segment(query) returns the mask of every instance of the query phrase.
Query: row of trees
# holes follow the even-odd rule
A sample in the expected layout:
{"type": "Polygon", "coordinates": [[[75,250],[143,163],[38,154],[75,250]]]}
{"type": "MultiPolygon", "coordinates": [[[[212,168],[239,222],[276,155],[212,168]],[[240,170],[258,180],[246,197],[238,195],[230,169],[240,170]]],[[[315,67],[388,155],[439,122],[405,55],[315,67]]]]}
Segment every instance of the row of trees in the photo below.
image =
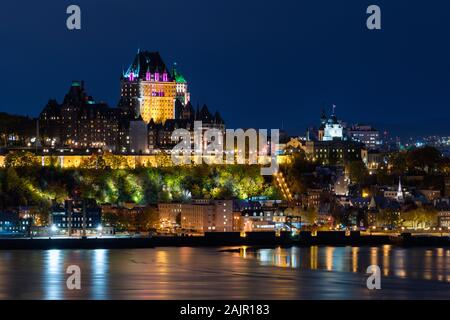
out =
{"type": "Polygon", "coordinates": [[[390,170],[393,174],[400,175],[411,173],[430,174],[434,174],[438,173],[442,174],[446,174],[450,173],[450,159],[447,157],[443,157],[440,151],[433,147],[426,146],[426,147],[400,152],[392,153],[389,157],[388,161],[389,161],[390,170]]]}
{"type": "MultiPolygon", "coordinates": [[[[109,153],[105,153],[103,154],[94,154],[82,160],[80,165],[80,169],[130,169],[126,156],[116,155],[109,153]]],[[[7,154],[5,158],[5,167],[12,167],[16,168],[29,167],[37,167],[42,166],[42,162],[41,157],[27,151],[14,151],[7,154]]],[[[58,157],[50,155],[45,157],[45,161],[44,165],[53,168],[58,167],[58,157]]]]}
{"type": "Polygon", "coordinates": [[[278,192],[271,182],[260,175],[260,168],[256,166],[233,165],[215,166],[201,165],[203,166],[123,169],[114,170],[110,169],[99,170],[91,169],[65,169],[38,166],[28,167],[8,167],[0,170],[0,209],[10,206],[29,205],[49,206],[53,200],[61,202],[66,198],[75,194],[85,198],[95,199],[99,203],[113,203],[132,202],[144,205],[161,201],[184,201],[193,197],[198,198],[225,199],[235,198],[244,199],[250,197],[263,195],[273,199],[279,197],[278,192]]]}
{"type": "Polygon", "coordinates": [[[427,208],[421,207],[410,210],[404,211],[400,211],[392,209],[386,209],[380,210],[380,212],[373,215],[375,219],[376,225],[383,225],[395,227],[422,228],[432,226],[437,224],[438,214],[436,210],[432,208],[427,208]]]}
{"type": "MultiPolygon", "coordinates": [[[[346,226],[357,225],[361,224],[367,227],[373,225],[384,226],[388,226],[396,228],[400,227],[415,228],[423,228],[437,225],[438,212],[431,208],[420,207],[405,211],[401,211],[392,209],[382,209],[375,213],[371,213],[359,208],[349,208],[335,207],[332,211],[333,220],[335,225],[341,224],[346,226]]],[[[310,208],[306,209],[302,208],[296,209],[292,208],[288,208],[285,214],[292,215],[296,215],[301,216],[302,222],[312,225],[316,223],[318,218],[318,213],[316,208],[310,208]]]]}

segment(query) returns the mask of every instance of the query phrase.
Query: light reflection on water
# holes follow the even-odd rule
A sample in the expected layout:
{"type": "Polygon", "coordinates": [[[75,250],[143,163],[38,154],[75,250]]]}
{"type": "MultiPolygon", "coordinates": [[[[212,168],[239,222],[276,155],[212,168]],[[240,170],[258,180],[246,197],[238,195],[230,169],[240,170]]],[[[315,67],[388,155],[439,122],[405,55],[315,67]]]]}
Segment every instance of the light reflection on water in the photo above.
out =
{"type": "Polygon", "coordinates": [[[450,298],[450,248],[400,248],[388,246],[376,247],[345,247],[313,246],[265,249],[239,248],[166,248],[119,250],[84,250],[0,251],[0,299],[363,299],[450,298]],[[369,291],[366,286],[366,268],[372,264],[380,265],[383,275],[382,288],[379,292],[369,291]],[[67,277],[66,270],[69,265],[78,265],[81,270],[81,290],[68,290],[66,284],[67,277]],[[221,249],[238,249],[231,251],[221,249]]]}
{"type": "Polygon", "coordinates": [[[45,299],[61,299],[61,288],[60,283],[65,271],[63,269],[64,266],[61,262],[61,250],[47,250],[44,260],[46,263],[46,271],[44,274],[44,287],[48,289],[45,292],[45,299]]]}
{"type": "Polygon", "coordinates": [[[393,276],[401,278],[407,278],[438,281],[443,282],[450,282],[450,248],[408,248],[394,247],[390,245],[385,245],[378,247],[340,247],[320,246],[264,249],[256,249],[244,247],[240,248],[240,257],[247,259],[256,259],[262,266],[273,266],[285,268],[298,268],[306,270],[323,270],[339,272],[365,273],[368,265],[379,265],[384,276],[393,276]]]}

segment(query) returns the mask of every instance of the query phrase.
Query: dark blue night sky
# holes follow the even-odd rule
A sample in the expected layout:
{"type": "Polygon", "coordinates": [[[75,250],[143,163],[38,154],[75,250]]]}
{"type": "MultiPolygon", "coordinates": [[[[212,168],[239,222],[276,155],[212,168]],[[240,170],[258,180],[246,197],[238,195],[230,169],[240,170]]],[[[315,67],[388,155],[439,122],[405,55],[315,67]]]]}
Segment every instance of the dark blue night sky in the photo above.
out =
{"type": "Polygon", "coordinates": [[[409,0],[278,0],[274,1],[258,0],[111,0],[33,1],[3,1],[0,7],[0,36],[1,46],[0,111],[37,116],[50,97],[61,100],[73,79],[84,79],[90,94],[113,105],[117,105],[119,94],[119,79],[122,69],[128,67],[138,48],[160,52],[168,66],[175,61],[189,82],[193,105],[206,103],[210,108],[221,112],[229,127],[284,128],[291,134],[303,134],[307,126],[318,123],[322,108],[336,104],[338,116],[346,121],[371,123],[394,134],[450,134],[450,0],[413,1],[409,0]],[[366,27],[366,7],[375,3],[382,8],[382,31],[369,31],[366,27]],[[66,9],[69,4],[78,4],[82,11],[82,31],[69,31],[66,27],[66,9]]]}

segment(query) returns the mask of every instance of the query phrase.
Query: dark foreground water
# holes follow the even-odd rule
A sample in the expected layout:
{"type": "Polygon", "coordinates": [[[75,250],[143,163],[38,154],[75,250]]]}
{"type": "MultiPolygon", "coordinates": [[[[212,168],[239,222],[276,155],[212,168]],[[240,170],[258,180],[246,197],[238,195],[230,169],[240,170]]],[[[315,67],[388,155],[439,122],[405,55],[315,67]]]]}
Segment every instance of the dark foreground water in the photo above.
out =
{"type": "Polygon", "coordinates": [[[371,247],[327,247],[314,246],[306,248],[283,248],[254,250],[247,248],[239,248],[235,251],[221,251],[228,248],[167,248],[120,250],[58,250],[36,251],[0,251],[0,299],[374,299],[450,299],[450,248],[402,248],[389,246],[371,247]],[[367,289],[365,271],[369,265],[379,265],[382,271],[381,290],[372,291],[367,289]],[[71,265],[78,265],[81,270],[81,290],[68,290],[66,269],[71,265]]]}

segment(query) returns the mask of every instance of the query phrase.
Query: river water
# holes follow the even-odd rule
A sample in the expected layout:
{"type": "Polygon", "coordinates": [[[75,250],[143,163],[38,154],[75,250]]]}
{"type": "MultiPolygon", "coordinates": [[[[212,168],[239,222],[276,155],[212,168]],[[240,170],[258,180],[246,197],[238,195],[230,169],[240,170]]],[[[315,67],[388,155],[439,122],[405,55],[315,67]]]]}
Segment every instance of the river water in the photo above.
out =
{"type": "Polygon", "coordinates": [[[450,299],[450,248],[405,248],[386,245],[373,247],[342,247],[320,246],[264,249],[240,248],[189,248],[191,247],[118,250],[84,250],[0,251],[0,299],[414,299],[450,299]],[[382,274],[380,290],[368,290],[366,284],[368,276],[365,272],[369,265],[379,265],[382,274]],[[81,271],[81,290],[69,290],[65,282],[70,275],[65,272],[70,265],[79,266],[81,271]]]}

